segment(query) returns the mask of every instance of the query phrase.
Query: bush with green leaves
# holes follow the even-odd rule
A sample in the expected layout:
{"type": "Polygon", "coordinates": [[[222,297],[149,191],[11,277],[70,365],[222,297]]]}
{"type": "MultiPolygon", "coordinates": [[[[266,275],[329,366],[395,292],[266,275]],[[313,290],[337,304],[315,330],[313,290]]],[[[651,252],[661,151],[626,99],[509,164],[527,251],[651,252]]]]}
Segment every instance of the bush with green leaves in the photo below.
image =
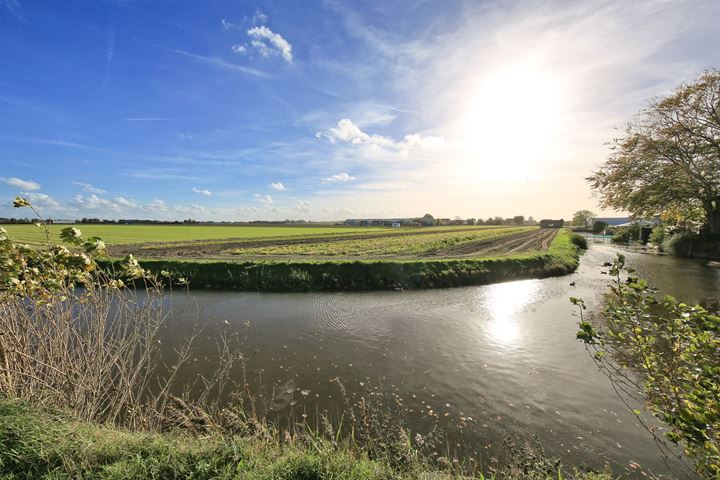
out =
{"type": "MultiPolygon", "coordinates": [[[[585,344],[599,368],[607,375],[627,405],[636,402],[644,403],[651,412],[671,427],[664,435],[670,441],[682,445],[699,474],[720,478],[720,317],[718,312],[681,302],[670,296],[661,297],[645,280],[637,277],[633,269],[625,267],[625,257],[619,253],[614,261],[606,264],[609,275],[613,278],[603,316],[605,323],[602,327],[595,325],[584,317],[585,303],[581,298],[571,298],[571,302],[578,307],[580,318],[578,337],[585,344]]],[[[644,424],[639,410],[633,410],[640,422],[644,424]]],[[[656,430],[646,426],[654,435],[656,430]]]]}
{"type": "Polygon", "coordinates": [[[588,248],[587,238],[582,235],[576,234],[572,234],[570,238],[571,241],[573,245],[575,245],[578,249],[583,250],[587,250],[588,248]]]}

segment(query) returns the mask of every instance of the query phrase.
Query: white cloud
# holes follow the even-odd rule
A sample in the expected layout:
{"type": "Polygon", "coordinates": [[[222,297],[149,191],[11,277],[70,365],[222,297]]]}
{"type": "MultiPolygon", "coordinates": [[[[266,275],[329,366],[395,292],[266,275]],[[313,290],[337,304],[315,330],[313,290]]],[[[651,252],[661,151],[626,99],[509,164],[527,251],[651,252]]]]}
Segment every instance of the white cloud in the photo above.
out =
{"type": "Polygon", "coordinates": [[[286,188],[282,182],[274,182],[270,184],[270,187],[278,191],[284,191],[286,188]]]}
{"type": "Polygon", "coordinates": [[[212,192],[208,190],[204,189],[199,189],[193,186],[192,191],[195,193],[205,196],[212,196],[212,192]]]}
{"type": "Polygon", "coordinates": [[[284,38],[279,34],[274,32],[265,26],[257,26],[249,29],[247,33],[251,40],[251,44],[261,55],[266,57],[270,56],[281,55],[288,63],[292,63],[292,45],[284,38]]]}
{"type": "Polygon", "coordinates": [[[349,175],[348,173],[342,172],[323,179],[323,183],[346,182],[356,180],[356,177],[349,175]]]}
{"type": "Polygon", "coordinates": [[[43,209],[49,209],[56,210],[61,208],[61,204],[57,201],[48,195],[40,193],[34,192],[23,192],[22,196],[28,200],[36,207],[43,209]]]}
{"type": "Polygon", "coordinates": [[[121,209],[119,204],[107,199],[101,198],[94,194],[87,196],[81,195],[76,195],[74,200],[77,205],[84,208],[89,209],[96,209],[101,208],[117,212],[121,209]]]}
{"type": "Polygon", "coordinates": [[[273,199],[270,195],[266,195],[254,194],[254,196],[258,202],[262,203],[264,205],[268,206],[273,204],[273,199]]]}
{"type": "Polygon", "coordinates": [[[413,149],[434,150],[441,148],[445,145],[445,141],[444,137],[438,136],[425,136],[418,133],[406,135],[402,141],[396,141],[391,138],[375,134],[369,134],[365,132],[356,124],[351,120],[346,118],[340,120],[337,127],[331,127],[327,131],[316,133],[316,138],[326,138],[332,143],[339,141],[349,143],[355,145],[365,145],[369,147],[378,148],[399,152],[403,155],[407,155],[413,149]]]}
{"type": "Polygon", "coordinates": [[[247,49],[245,45],[240,44],[236,44],[231,47],[232,51],[239,54],[245,54],[247,53],[247,49]]]}
{"type": "Polygon", "coordinates": [[[164,212],[168,209],[164,201],[160,199],[155,199],[149,203],[147,207],[151,210],[153,211],[160,212],[164,212]]]}
{"type": "Polygon", "coordinates": [[[108,192],[107,191],[103,189],[92,186],[91,184],[79,182],[73,182],[74,185],[77,185],[82,187],[83,191],[90,193],[100,194],[104,194],[108,192]]]}
{"type": "Polygon", "coordinates": [[[192,203],[188,205],[173,205],[172,209],[174,213],[185,215],[204,213],[206,210],[206,208],[202,206],[197,204],[192,203]]]}
{"type": "Polygon", "coordinates": [[[135,209],[139,207],[138,202],[132,199],[127,199],[123,197],[116,197],[114,200],[119,206],[127,208],[135,209]]]}
{"type": "Polygon", "coordinates": [[[298,201],[296,204],[296,210],[303,213],[310,213],[312,205],[310,201],[298,201]]]}
{"type": "Polygon", "coordinates": [[[11,186],[17,187],[24,190],[37,190],[41,187],[39,183],[32,181],[28,180],[24,180],[14,177],[0,177],[3,182],[11,186]]]}
{"type": "Polygon", "coordinates": [[[257,207],[251,206],[243,206],[238,208],[238,212],[243,213],[257,213],[260,211],[257,207]]]}

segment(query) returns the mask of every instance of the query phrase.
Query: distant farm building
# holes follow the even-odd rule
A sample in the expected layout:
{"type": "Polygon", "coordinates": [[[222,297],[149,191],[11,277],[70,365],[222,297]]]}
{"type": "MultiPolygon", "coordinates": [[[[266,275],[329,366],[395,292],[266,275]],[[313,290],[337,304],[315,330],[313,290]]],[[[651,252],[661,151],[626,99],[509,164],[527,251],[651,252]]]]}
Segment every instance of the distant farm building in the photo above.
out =
{"type": "Polygon", "coordinates": [[[590,219],[589,226],[591,226],[598,222],[601,222],[611,227],[617,227],[626,224],[630,223],[634,220],[628,217],[598,217],[590,219]]]}
{"type": "Polygon", "coordinates": [[[422,217],[412,218],[383,218],[346,219],[343,225],[350,226],[389,226],[398,228],[404,226],[434,226],[436,222],[434,217],[430,214],[426,214],[422,217]]]}
{"type": "Polygon", "coordinates": [[[540,228],[562,228],[564,224],[564,219],[555,220],[549,219],[544,219],[540,221],[540,228]]]}
{"type": "Polygon", "coordinates": [[[437,225],[442,226],[446,226],[450,225],[450,221],[452,221],[448,218],[441,218],[437,220],[437,225]]]}

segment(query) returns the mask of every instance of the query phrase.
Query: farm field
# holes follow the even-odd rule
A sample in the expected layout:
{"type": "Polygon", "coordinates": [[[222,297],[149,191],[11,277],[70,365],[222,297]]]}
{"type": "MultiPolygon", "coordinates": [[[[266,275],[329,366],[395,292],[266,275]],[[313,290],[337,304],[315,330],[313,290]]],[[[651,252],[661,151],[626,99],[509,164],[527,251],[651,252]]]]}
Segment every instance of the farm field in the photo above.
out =
{"type": "Polygon", "coordinates": [[[108,249],[112,257],[119,257],[132,253],[141,258],[184,259],[208,259],[236,261],[351,260],[375,259],[394,260],[445,258],[476,258],[547,249],[557,231],[541,230],[536,227],[487,227],[459,226],[404,229],[355,230],[351,233],[323,233],[315,235],[242,238],[225,240],[169,243],[147,243],[140,245],[118,245],[108,249]]]}
{"type": "MultiPolygon", "coordinates": [[[[302,226],[243,226],[221,225],[50,225],[51,241],[55,243],[61,243],[59,235],[62,229],[70,226],[80,229],[86,238],[93,236],[99,237],[108,245],[118,245],[152,243],[205,241],[210,240],[291,237],[301,237],[309,235],[345,234],[367,232],[384,232],[390,230],[385,228],[369,228],[321,226],[316,227],[302,226]]],[[[36,245],[46,243],[45,228],[27,224],[6,224],[1,226],[7,230],[14,242],[36,245]]]]}
{"type": "MultiPolygon", "coordinates": [[[[478,258],[546,250],[555,235],[555,230],[546,230],[528,226],[459,226],[420,228],[404,228],[320,226],[220,226],[195,225],[76,225],[85,237],[98,236],[107,244],[110,257],[122,257],[130,253],[140,258],[199,260],[259,261],[396,259],[401,260],[417,259],[478,258]]],[[[38,246],[45,242],[45,229],[34,225],[3,225],[14,241],[38,246]]],[[[69,225],[51,225],[51,241],[60,243],[59,232],[69,225]]]]}

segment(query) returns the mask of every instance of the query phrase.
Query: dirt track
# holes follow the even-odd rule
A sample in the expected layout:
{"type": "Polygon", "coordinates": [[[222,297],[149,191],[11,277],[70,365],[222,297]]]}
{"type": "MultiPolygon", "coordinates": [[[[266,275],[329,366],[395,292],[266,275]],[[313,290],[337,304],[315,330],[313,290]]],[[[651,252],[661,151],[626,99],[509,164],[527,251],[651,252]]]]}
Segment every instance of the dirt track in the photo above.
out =
{"type": "MultiPolygon", "coordinates": [[[[357,234],[285,239],[237,240],[168,243],[160,244],[121,245],[109,247],[108,251],[111,257],[120,257],[130,253],[140,258],[189,259],[209,259],[242,261],[267,260],[345,260],[372,259],[392,259],[471,258],[502,255],[532,250],[546,250],[558,231],[554,229],[541,229],[523,232],[497,238],[489,238],[421,255],[406,256],[398,255],[376,256],[332,256],[264,255],[242,256],[229,253],[232,249],[262,247],[276,245],[288,245],[329,243],[347,240],[357,240],[377,238],[376,234],[357,234]]],[[[382,235],[385,237],[397,237],[428,234],[421,229],[382,235]]],[[[471,231],[476,229],[457,229],[455,232],[471,231]]]]}
{"type": "Polygon", "coordinates": [[[545,250],[547,249],[557,233],[557,229],[541,229],[528,232],[523,232],[499,238],[489,238],[470,243],[423,255],[423,257],[441,257],[446,258],[451,257],[455,258],[466,257],[480,257],[493,256],[512,253],[518,253],[530,250],[545,250]]]}

